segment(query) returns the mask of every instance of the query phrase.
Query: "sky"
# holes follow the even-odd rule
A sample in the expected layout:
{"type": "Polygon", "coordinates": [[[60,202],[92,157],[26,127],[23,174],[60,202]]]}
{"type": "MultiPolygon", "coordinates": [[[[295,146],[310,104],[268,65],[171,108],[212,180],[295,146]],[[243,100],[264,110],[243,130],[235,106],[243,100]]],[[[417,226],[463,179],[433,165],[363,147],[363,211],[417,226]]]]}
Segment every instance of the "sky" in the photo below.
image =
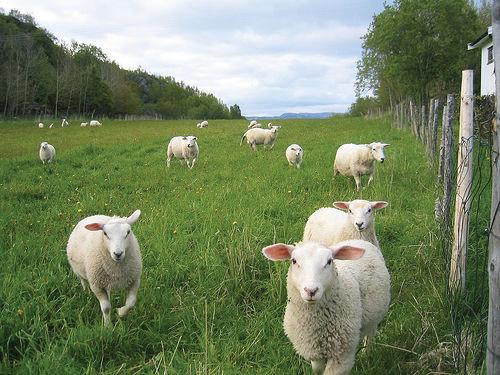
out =
{"type": "Polygon", "coordinates": [[[218,97],[228,106],[238,103],[244,116],[279,115],[286,112],[345,112],[355,99],[354,86],[356,75],[356,63],[361,57],[361,37],[366,33],[373,16],[383,10],[383,0],[186,0],[108,0],[67,1],[63,0],[3,0],[0,5],[6,13],[13,9],[32,15],[40,26],[48,30],[61,41],[87,43],[100,47],[108,57],[127,69],[141,68],[153,74],[169,76],[218,97]]]}

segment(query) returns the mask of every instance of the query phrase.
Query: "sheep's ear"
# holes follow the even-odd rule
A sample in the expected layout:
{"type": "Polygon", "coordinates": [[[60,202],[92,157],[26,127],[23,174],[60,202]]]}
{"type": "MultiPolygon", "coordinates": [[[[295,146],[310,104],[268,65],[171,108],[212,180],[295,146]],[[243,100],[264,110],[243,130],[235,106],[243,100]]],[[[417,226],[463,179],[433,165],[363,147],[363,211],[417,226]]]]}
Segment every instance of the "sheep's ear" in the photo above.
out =
{"type": "Polygon", "coordinates": [[[197,137],[193,137],[193,140],[197,140],[197,137]]]}
{"type": "Polygon", "coordinates": [[[348,210],[349,208],[349,202],[338,201],[333,203],[333,207],[343,210],[348,210]]]}
{"type": "Polygon", "coordinates": [[[274,244],[266,247],[262,249],[263,255],[270,260],[274,261],[283,260],[287,260],[291,258],[291,253],[294,249],[294,246],[281,243],[277,243],[279,244],[274,244]]]}
{"type": "Polygon", "coordinates": [[[131,224],[135,223],[138,219],[141,213],[142,212],[138,209],[137,208],[126,220],[126,222],[131,225],[131,224]]]}
{"type": "Polygon", "coordinates": [[[93,223],[85,225],[85,228],[90,231],[98,231],[103,229],[104,224],[100,223],[93,223]]]}
{"type": "Polygon", "coordinates": [[[182,137],[183,140],[187,140],[187,137],[183,136],[185,137],[182,137]]]}
{"type": "Polygon", "coordinates": [[[364,254],[365,250],[361,248],[348,245],[339,245],[341,246],[336,246],[332,248],[331,247],[333,257],[334,259],[345,260],[355,260],[360,258],[364,254]]]}
{"type": "Polygon", "coordinates": [[[387,147],[391,145],[390,144],[382,144],[383,147],[387,147]]]}
{"type": "Polygon", "coordinates": [[[371,203],[372,210],[373,209],[375,210],[382,209],[388,206],[388,202],[382,201],[374,201],[369,203],[371,203]]]}

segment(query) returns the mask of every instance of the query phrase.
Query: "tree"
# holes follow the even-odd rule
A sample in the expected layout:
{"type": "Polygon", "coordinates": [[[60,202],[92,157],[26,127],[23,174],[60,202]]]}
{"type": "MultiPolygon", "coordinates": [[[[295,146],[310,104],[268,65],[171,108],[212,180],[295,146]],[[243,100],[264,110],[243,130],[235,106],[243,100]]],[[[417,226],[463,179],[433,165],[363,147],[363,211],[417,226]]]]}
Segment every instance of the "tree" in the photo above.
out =
{"type": "Polygon", "coordinates": [[[242,118],[241,113],[240,107],[236,104],[234,104],[234,105],[230,107],[230,118],[233,119],[240,119],[242,118]]]}

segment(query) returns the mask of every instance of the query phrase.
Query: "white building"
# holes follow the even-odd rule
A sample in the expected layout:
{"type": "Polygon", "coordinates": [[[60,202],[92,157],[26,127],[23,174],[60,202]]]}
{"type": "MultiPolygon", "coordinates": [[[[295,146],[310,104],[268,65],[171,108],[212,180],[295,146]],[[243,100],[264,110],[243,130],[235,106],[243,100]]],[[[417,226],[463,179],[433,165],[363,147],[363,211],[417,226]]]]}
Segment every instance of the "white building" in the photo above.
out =
{"type": "Polygon", "coordinates": [[[488,95],[495,94],[495,80],[493,58],[493,52],[492,29],[491,25],[486,32],[479,37],[474,41],[468,44],[468,50],[476,49],[477,48],[481,48],[481,84],[480,95],[488,95]]]}

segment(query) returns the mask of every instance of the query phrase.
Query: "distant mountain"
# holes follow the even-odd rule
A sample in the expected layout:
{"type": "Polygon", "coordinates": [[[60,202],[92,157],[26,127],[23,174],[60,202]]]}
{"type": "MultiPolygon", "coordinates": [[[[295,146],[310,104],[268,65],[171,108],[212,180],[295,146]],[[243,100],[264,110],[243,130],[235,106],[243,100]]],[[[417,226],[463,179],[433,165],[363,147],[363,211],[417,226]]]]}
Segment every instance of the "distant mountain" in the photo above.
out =
{"type": "Polygon", "coordinates": [[[323,119],[335,116],[343,115],[342,113],[328,112],[323,112],[319,113],[284,113],[279,116],[244,116],[251,121],[252,119],[259,120],[270,119],[268,120],[285,119],[323,119]]]}

